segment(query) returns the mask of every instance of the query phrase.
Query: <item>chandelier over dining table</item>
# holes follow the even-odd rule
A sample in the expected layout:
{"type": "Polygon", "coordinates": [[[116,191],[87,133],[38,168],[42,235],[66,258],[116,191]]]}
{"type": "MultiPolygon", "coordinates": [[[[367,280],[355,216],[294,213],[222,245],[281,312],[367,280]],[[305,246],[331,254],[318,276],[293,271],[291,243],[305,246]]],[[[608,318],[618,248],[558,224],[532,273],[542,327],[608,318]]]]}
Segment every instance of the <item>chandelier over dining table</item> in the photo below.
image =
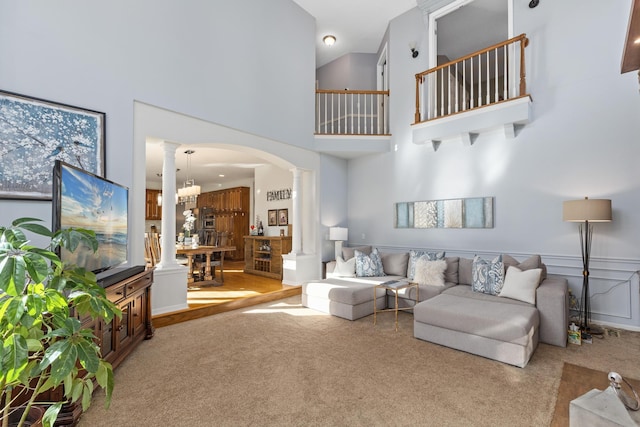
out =
{"type": "Polygon", "coordinates": [[[195,184],[195,180],[192,178],[190,178],[191,164],[191,155],[195,153],[195,151],[189,149],[184,152],[187,156],[187,178],[184,183],[182,188],[177,189],[178,203],[184,204],[185,203],[194,203],[197,201],[197,197],[201,194],[201,187],[195,184]]]}

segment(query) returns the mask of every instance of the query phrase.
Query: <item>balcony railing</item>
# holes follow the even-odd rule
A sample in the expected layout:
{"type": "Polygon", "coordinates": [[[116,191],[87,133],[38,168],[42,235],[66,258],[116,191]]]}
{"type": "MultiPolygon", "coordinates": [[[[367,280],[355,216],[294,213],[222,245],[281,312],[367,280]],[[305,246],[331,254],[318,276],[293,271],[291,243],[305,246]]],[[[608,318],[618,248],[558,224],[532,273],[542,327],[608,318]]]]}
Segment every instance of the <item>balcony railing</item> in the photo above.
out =
{"type": "Polygon", "coordinates": [[[317,89],[316,94],[316,125],[315,132],[319,135],[388,135],[389,131],[387,105],[390,91],[324,90],[317,89]]]}
{"type": "Polygon", "coordinates": [[[521,35],[420,73],[416,74],[416,97],[415,124],[467,111],[526,96],[525,63],[524,51],[529,42],[525,34],[521,35]]]}

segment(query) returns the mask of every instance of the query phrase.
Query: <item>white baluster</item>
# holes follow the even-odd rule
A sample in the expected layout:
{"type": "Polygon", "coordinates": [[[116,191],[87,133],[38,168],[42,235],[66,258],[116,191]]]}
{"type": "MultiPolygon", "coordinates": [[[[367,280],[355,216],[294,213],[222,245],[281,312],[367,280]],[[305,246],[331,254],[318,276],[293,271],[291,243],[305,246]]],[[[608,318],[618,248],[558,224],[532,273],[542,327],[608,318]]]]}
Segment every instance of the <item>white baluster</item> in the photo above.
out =
{"type": "Polygon", "coordinates": [[[328,112],[327,110],[328,108],[327,103],[328,105],[327,98],[327,93],[324,93],[324,132],[325,134],[328,133],[327,124],[328,126],[327,119],[328,112]]]}
{"type": "Polygon", "coordinates": [[[351,132],[353,135],[354,131],[354,121],[353,123],[354,117],[354,95],[352,92],[351,97],[351,107],[350,111],[351,127],[351,132]]]}
{"type": "Polygon", "coordinates": [[[490,105],[490,63],[489,52],[486,52],[486,65],[487,69],[486,76],[486,105],[490,105]]]}
{"type": "Polygon", "coordinates": [[[499,101],[498,92],[499,88],[498,81],[498,51],[496,48],[494,51],[494,62],[495,68],[494,66],[495,71],[494,76],[495,74],[494,80],[495,78],[494,85],[495,89],[494,90],[494,102],[498,102],[499,101]]]}
{"type": "Polygon", "coordinates": [[[462,62],[462,98],[463,96],[462,105],[462,111],[466,110],[467,101],[466,94],[466,86],[467,88],[466,81],[466,60],[462,62]]]}
{"type": "Polygon", "coordinates": [[[504,69],[503,74],[504,78],[503,79],[503,96],[504,100],[508,100],[508,82],[509,78],[508,71],[508,49],[507,45],[505,45],[503,51],[504,49],[503,67],[504,69]]]}
{"type": "Polygon", "coordinates": [[[475,106],[475,95],[474,80],[474,76],[475,70],[474,72],[473,63],[474,65],[473,57],[471,57],[470,60],[470,67],[471,81],[470,108],[474,108],[475,106]]]}
{"type": "Polygon", "coordinates": [[[344,131],[346,135],[348,132],[348,105],[347,103],[348,93],[345,93],[344,96],[344,118],[345,116],[344,123],[344,131]]]}

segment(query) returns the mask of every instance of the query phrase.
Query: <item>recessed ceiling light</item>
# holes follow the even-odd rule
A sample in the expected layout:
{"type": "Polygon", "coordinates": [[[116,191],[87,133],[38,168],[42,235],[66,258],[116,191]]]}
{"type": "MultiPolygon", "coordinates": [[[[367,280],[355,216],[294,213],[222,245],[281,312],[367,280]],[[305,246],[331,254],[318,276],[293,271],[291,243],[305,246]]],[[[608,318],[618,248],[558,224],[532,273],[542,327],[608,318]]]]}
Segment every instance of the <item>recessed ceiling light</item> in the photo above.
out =
{"type": "Polygon", "coordinates": [[[226,175],[222,174],[217,175],[222,178],[225,177],[225,176],[226,175]]]}
{"type": "Polygon", "coordinates": [[[336,41],[336,37],[332,35],[325,35],[327,36],[323,37],[323,43],[328,46],[332,46],[336,41]]]}

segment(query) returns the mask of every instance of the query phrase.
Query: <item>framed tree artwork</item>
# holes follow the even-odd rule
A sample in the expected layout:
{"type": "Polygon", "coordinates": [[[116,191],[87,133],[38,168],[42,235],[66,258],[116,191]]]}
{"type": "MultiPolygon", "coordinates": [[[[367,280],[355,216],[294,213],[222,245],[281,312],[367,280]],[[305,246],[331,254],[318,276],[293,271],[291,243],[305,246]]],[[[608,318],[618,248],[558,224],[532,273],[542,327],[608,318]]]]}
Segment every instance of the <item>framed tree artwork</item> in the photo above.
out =
{"type": "Polygon", "coordinates": [[[278,226],[288,225],[288,209],[278,209],[278,226]]]}
{"type": "Polygon", "coordinates": [[[268,210],[268,226],[277,226],[278,224],[277,220],[278,216],[277,214],[277,210],[273,209],[275,210],[268,210]]]}
{"type": "Polygon", "coordinates": [[[13,199],[52,200],[52,173],[55,160],[60,160],[99,176],[104,176],[105,168],[105,113],[80,108],[8,92],[0,91],[0,198],[13,199]]]}

